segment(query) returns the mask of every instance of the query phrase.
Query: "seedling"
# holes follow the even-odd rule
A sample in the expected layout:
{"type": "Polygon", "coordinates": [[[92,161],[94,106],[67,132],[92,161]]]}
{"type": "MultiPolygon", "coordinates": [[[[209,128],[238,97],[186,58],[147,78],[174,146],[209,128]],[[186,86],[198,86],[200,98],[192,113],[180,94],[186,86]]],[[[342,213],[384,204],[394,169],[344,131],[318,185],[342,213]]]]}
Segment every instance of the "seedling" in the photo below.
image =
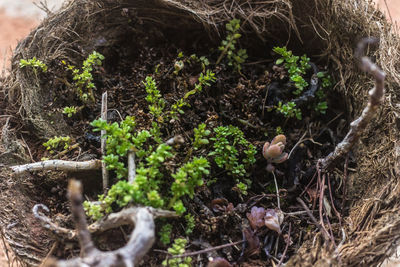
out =
{"type": "Polygon", "coordinates": [[[70,118],[75,114],[77,113],[77,107],[73,106],[69,106],[71,107],[64,107],[63,111],[62,113],[67,115],[70,118]]]}
{"type": "Polygon", "coordinates": [[[299,120],[303,119],[302,118],[302,113],[300,109],[298,108],[296,108],[296,104],[293,102],[288,102],[284,104],[283,105],[281,101],[278,104],[277,108],[276,106],[276,111],[284,115],[284,117],[288,118],[292,118],[295,117],[299,120]]]}
{"type": "Polygon", "coordinates": [[[44,145],[48,151],[52,154],[56,151],[55,150],[61,147],[65,150],[69,148],[71,142],[71,138],[68,136],[63,136],[65,137],[60,136],[56,136],[46,141],[48,142],[43,143],[43,147],[44,145]]]}
{"type": "Polygon", "coordinates": [[[94,104],[95,100],[93,90],[95,87],[93,80],[92,72],[94,66],[101,66],[104,59],[103,55],[95,51],[93,51],[83,63],[81,70],[72,65],[67,64],[66,61],[62,60],[62,63],[67,66],[67,69],[71,71],[73,75],[74,84],[76,93],[79,98],[82,102],[87,103],[90,101],[94,104]]]}
{"type": "MultiPolygon", "coordinates": [[[[192,258],[190,257],[184,257],[182,258],[176,258],[170,259],[168,258],[162,262],[163,267],[164,266],[175,267],[189,267],[191,266],[192,258]]],[[[173,243],[172,247],[168,248],[168,253],[172,255],[181,255],[185,253],[185,247],[187,243],[187,239],[179,238],[174,240],[174,245],[173,243]]]]}
{"type": "Polygon", "coordinates": [[[201,73],[198,80],[198,83],[196,83],[194,89],[193,89],[189,91],[180,99],[175,103],[172,105],[167,117],[174,119],[178,119],[178,113],[180,114],[184,114],[184,112],[183,108],[187,106],[190,107],[190,105],[188,102],[188,98],[192,95],[202,92],[203,88],[211,86],[211,84],[215,82],[216,81],[215,74],[210,70],[206,70],[205,75],[201,73]]]}
{"type": "Polygon", "coordinates": [[[228,173],[234,177],[237,183],[236,187],[243,194],[247,194],[247,188],[251,183],[248,179],[244,179],[247,175],[247,169],[255,163],[255,158],[256,150],[254,146],[245,139],[242,131],[236,127],[231,125],[229,126],[221,126],[214,129],[215,137],[209,139],[213,141],[213,151],[208,154],[209,156],[213,157],[215,162],[219,168],[225,169],[228,173]]]}
{"type": "Polygon", "coordinates": [[[237,71],[240,73],[242,66],[240,66],[244,63],[248,56],[247,55],[246,49],[241,49],[237,50],[236,45],[239,38],[240,40],[241,34],[239,33],[240,27],[240,19],[234,19],[226,24],[226,29],[228,33],[226,39],[221,42],[221,47],[220,45],[218,49],[222,52],[216,62],[217,66],[227,54],[228,65],[233,67],[237,71]]]}
{"type": "Polygon", "coordinates": [[[195,150],[198,150],[202,145],[206,145],[209,144],[209,141],[207,137],[207,135],[208,137],[211,133],[212,132],[206,129],[206,124],[202,123],[203,124],[198,125],[198,127],[194,129],[194,140],[193,145],[192,145],[195,150]]]}
{"type": "Polygon", "coordinates": [[[290,80],[293,82],[296,89],[292,94],[300,95],[304,89],[308,86],[308,83],[304,80],[303,75],[305,75],[307,70],[311,67],[309,63],[309,59],[305,54],[301,57],[293,55],[292,51],[288,51],[286,47],[274,47],[273,50],[276,53],[282,56],[282,57],[275,61],[277,65],[283,64],[285,68],[288,72],[290,80]]]}
{"type": "Polygon", "coordinates": [[[40,60],[36,59],[36,57],[32,57],[34,58],[28,60],[22,59],[21,59],[19,64],[20,68],[29,67],[30,67],[34,70],[35,76],[37,73],[37,69],[41,69],[43,73],[44,72],[47,72],[48,68],[47,65],[40,60]]]}
{"type": "Polygon", "coordinates": [[[162,227],[158,233],[158,234],[160,238],[161,244],[162,242],[165,246],[166,245],[170,244],[171,240],[170,240],[172,229],[172,225],[168,223],[164,223],[162,227]]]}

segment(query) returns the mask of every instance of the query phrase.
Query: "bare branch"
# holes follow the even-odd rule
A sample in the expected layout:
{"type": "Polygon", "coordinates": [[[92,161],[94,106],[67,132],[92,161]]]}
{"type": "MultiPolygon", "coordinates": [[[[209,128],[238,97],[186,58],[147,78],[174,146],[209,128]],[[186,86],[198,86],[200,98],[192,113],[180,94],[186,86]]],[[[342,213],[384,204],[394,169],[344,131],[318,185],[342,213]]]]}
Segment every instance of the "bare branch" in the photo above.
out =
{"type": "Polygon", "coordinates": [[[113,213],[106,217],[94,223],[89,226],[89,231],[92,233],[100,233],[110,229],[118,227],[124,225],[132,224],[132,217],[134,217],[140,209],[146,209],[154,218],[158,218],[162,217],[167,218],[174,218],[179,217],[175,212],[164,210],[157,209],[150,207],[129,207],[131,208],[126,208],[117,213],[113,213]]]}
{"type": "MultiPolygon", "coordinates": [[[[80,182],[72,180],[69,184],[68,191],[68,195],[71,202],[71,208],[74,221],[76,225],[76,236],[80,243],[83,257],[62,261],[49,260],[46,264],[53,266],[61,266],[65,267],[74,266],[133,266],[140,261],[142,257],[146,254],[153,244],[155,239],[155,230],[154,217],[173,217],[177,216],[174,212],[156,209],[148,207],[133,207],[125,209],[117,213],[111,214],[106,218],[87,227],[86,218],[82,203],[83,200],[81,186],[80,182]],[[110,251],[104,252],[96,249],[91,239],[90,232],[102,232],[106,230],[120,226],[125,224],[134,224],[135,227],[127,244],[123,247],[114,251],[110,251]]],[[[33,210],[36,218],[38,218],[47,229],[64,229],[54,225],[49,218],[43,215],[38,212],[39,208],[49,211],[47,207],[41,204],[37,204],[33,210]]]]}
{"type": "Polygon", "coordinates": [[[33,163],[13,166],[9,167],[15,172],[13,173],[19,174],[30,171],[52,170],[65,171],[71,171],[92,170],[96,170],[101,168],[101,160],[93,160],[80,162],[60,160],[49,160],[33,163]]]}
{"type": "Polygon", "coordinates": [[[331,238],[330,240],[329,234],[318,222],[302,199],[298,197],[297,200],[301,205],[307,213],[310,218],[312,221],[318,228],[324,238],[326,242],[330,242],[331,238]]]}
{"type": "MultiPolygon", "coordinates": [[[[103,193],[104,192],[105,194],[109,186],[109,173],[107,169],[106,168],[106,163],[102,161],[101,165],[102,169],[103,193]]],[[[101,119],[107,121],[107,91],[102,94],[101,114],[101,119]]],[[[101,130],[101,151],[103,156],[106,155],[106,140],[103,135],[107,134],[105,130],[101,130]]]]}
{"type": "Polygon", "coordinates": [[[320,166],[322,171],[325,171],[331,167],[336,160],[347,154],[356,143],[374,115],[380,103],[382,102],[384,94],[384,87],[385,73],[374,64],[367,56],[363,56],[365,48],[368,44],[372,44],[377,42],[377,39],[373,38],[364,38],[359,43],[354,55],[359,61],[359,67],[370,74],[375,78],[375,87],[369,91],[370,99],[359,118],[358,118],[351,123],[349,131],[343,140],[336,146],[334,151],[324,158],[320,160],[320,166]]]}

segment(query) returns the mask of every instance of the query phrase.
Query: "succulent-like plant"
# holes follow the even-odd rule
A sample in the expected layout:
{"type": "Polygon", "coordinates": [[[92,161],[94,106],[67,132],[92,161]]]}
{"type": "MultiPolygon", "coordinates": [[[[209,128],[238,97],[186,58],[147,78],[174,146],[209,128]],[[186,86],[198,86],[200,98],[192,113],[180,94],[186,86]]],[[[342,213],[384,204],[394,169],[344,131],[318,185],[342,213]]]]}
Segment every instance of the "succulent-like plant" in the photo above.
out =
{"type": "Polygon", "coordinates": [[[262,153],[263,153],[264,158],[266,158],[268,162],[267,169],[269,172],[273,172],[276,168],[271,164],[274,163],[278,164],[287,160],[288,158],[288,153],[284,152],[283,151],[285,147],[286,143],[286,136],[284,135],[277,135],[271,142],[271,143],[267,142],[264,144],[262,153]]]}

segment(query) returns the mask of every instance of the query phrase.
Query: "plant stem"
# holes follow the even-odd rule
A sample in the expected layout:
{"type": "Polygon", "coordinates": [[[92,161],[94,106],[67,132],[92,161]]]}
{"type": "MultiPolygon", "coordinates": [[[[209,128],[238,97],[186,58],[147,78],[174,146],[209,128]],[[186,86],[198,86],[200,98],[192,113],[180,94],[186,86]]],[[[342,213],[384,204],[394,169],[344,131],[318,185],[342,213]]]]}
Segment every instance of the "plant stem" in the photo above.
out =
{"type": "Polygon", "coordinates": [[[276,188],[277,204],[279,210],[281,210],[280,205],[279,189],[278,186],[275,174],[275,172],[272,172],[274,179],[275,186],[276,188]]]}
{"type": "MultiPolygon", "coordinates": [[[[105,195],[107,191],[107,190],[109,186],[109,173],[107,169],[106,168],[106,164],[102,160],[102,173],[103,191],[105,195]]],[[[107,96],[109,95],[105,91],[102,95],[101,115],[101,119],[105,121],[107,121],[107,96]]],[[[106,155],[106,140],[103,135],[107,134],[105,130],[101,130],[101,152],[103,156],[106,155]]]]}

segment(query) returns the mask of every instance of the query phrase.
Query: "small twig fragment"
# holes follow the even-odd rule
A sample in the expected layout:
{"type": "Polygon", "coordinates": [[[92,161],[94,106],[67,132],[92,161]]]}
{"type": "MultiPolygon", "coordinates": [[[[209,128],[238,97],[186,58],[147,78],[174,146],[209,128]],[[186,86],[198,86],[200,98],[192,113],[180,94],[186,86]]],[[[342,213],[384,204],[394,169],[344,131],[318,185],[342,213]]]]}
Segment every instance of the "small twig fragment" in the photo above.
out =
{"type": "Polygon", "coordinates": [[[56,160],[49,160],[33,163],[13,166],[9,167],[15,172],[13,173],[19,174],[30,171],[42,171],[47,170],[68,171],[73,171],[92,170],[96,170],[101,168],[101,160],[94,160],[78,162],[74,161],[56,160]]]}
{"type": "Polygon", "coordinates": [[[129,183],[133,183],[135,179],[136,175],[135,155],[135,152],[131,150],[131,151],[128,152],[128,181],[129,183]]]}
{"type": "Polygon", "coordinates": [[[76,231],[61,227],[55,223],[48,217],[40,212],[40,208],[46,212],[50,212],[49,211],[48,207],[43,204],[37,204],[33,207],[32,211],[35,218],[40,222],[42,226],[50,231],[56,236],[60,238],[64,238],[68,240],[72,240],[72,239],[76,238],[76,231]]]}
{"type": "Polygon", "coordinates": [[[305,210],[310,218],[313,222],[318,228],[324,238],[326,242],[329,242],[330,240],[330,238],[328,233],[318,222],[302,199],[298,198],[296,198],[297,200],[305,210]]]}
{"type": "MultiPolygon", "coordinates": [[[[103,193],[104,192],[105,194],[109,186],[109,173],[107,169],[106,168],[106,163],[102,161],[101,165],[102,171],[103,193]]],[[[105,91],[102,95],[101,114],[101,119],[105,121],[107,121],[107,96],[109,95],[105,91]]],[[[106,132],[105,130],[101,130],[101,152],[104,157],[106,154],[106,140],[103,136],[107,133],[106,132]]]]}

